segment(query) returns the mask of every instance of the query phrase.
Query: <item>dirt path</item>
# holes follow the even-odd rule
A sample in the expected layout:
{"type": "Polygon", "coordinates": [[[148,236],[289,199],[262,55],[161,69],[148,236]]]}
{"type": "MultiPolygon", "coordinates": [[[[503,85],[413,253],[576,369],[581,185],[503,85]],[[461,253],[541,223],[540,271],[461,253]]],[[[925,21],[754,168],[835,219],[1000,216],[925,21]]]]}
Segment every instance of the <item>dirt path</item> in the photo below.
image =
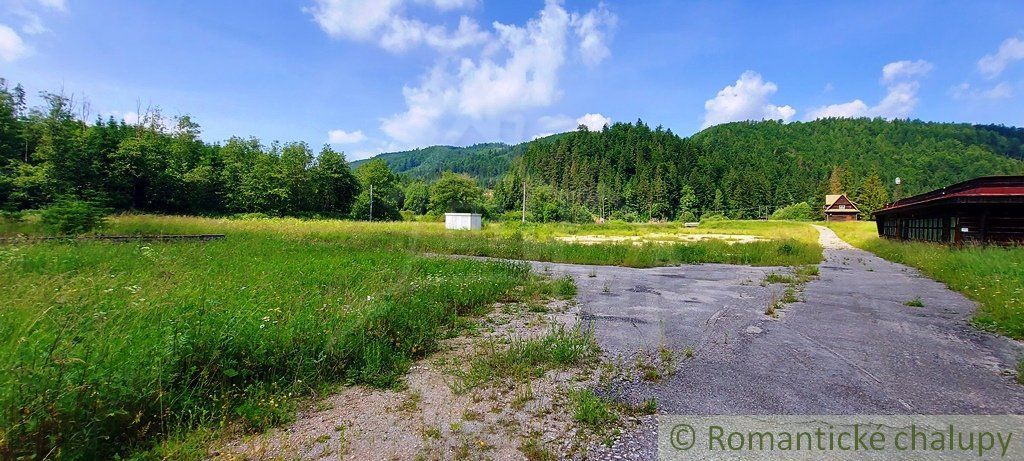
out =
{"type": "MultiPolygon", "coordinates": [[[[826,258],[819,266],[820,276],[806,285],[800,297],[807,301],[788,304],[779,320],[764,314],[774,291],[782,286],[760,286],[766,274],[778,269],[709,264],[669,268],[645,269],[538,264],[576,277],[583,315],[594,324],[597,340],[607,355],[625,357],[626,364],[641,350],[650,350],[662,343],[675,350],[694,349],[694,358],[682,362],[676,374],[660,382],[626,381],[602,391],[629,400],[657,397],[659,413],[690,414],[960,414],[1019,413],[1024,410],[1024,386],[1014,383],[1013,371],[1024,350],[1018,342],[974,330],[967,322],[976,305],[963,296],[905,266],[891,263],[844,243],[830,229],[818,227],[826,258]],[[908,307],[904,303],[919,296],[925,307],[908,307]]],[[[603,453],[612,459],[654,459],[654,419],[650,418],[641,430],[627,433],[615,447],[603,453]]]]}

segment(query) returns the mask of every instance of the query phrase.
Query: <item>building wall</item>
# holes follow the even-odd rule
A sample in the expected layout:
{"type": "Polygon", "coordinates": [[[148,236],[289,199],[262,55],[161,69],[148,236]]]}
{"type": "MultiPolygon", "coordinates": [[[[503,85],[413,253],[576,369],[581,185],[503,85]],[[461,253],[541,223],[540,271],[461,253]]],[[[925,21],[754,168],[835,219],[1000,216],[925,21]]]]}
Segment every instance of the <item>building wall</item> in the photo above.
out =
{"type": "Polygon", "coordinates": [[[857,214],[851,213],[826,213],[826,221],[857,221],[857,214]]]}
{"type": "Polygon", "coordinates": [[[482,230],[482,218],[480,214],[470,213],[445,213],[445,225],[446,229],[459,230],[482,230]]]}
{"type": "Polygon", "coordinates": [[[887,238],[944,243],[1024,243],[1024,205],[1016,204],[955,204],[944,207],[920,211],[888,214],[876,217],[879,235],[887,238]]]}

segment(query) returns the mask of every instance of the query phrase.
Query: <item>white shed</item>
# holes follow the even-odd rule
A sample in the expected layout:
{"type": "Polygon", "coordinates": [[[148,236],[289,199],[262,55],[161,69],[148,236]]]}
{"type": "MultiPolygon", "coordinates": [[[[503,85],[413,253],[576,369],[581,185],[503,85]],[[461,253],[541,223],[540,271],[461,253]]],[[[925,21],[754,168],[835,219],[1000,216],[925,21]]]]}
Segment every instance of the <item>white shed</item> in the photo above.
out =
{"type": "Polygon", "coordinates": [[[464,230],[481,230],[482,227],[481,214],[473,213],[445,213],[445,229],[464,230]]]}

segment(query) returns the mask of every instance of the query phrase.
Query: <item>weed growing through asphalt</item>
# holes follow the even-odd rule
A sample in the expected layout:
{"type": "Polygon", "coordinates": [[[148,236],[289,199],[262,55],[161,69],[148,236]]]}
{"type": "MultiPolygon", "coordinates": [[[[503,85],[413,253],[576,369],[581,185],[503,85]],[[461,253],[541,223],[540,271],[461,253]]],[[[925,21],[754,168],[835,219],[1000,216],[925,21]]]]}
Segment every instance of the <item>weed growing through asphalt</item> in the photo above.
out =
{"type": "Polygon", "coordinates": [[[918,296],[913,299],[909,300],[904,303],[905,306],[912,307],[918,307],[916,308],[924,307],[924,305],[923,301],[920,296],[918,296]]]}
{"type": "Polygon", "coordinates": [[[781,297],[779,297],[772,288],[769,304],[765,312],[766,315],[773,317],[778,317],[778,311],[788,304],[800,302],[801,300],[798,294],[802,292],[806,284],[819,276],[819,267],[812,265],[797,266],[792,275],[775,272],[769,273],[762,282],[761,286],[768,286],[774,284],[785,284],[786,286],[781,297]]]}
{"type": "Polygon", "coordinates": [[[635,367],[640,377],[646,381],[657,382],[675,374],[676,370],[676,360],[675,351],[662,344],[654,354],[641,350],[638,353],[635,360],[635,367]]]}
{"type": "Polygon", "coordinates": [[[1019,361],[1017,369],[1017,375],[1016,379],[1018,383],[1024,385],[1024,356],[1019,361]]]}
{"type": "Polygon", "coordinates": [[[783,295],[780,302],[784,304],[788,304],[795,303],[800,301],[796,294],[798,290],[792,286],[788,286],[784,291],[783,295]]]}
{"type": "Polygon", "coordinates": [[[767,275],[763,281],[767,284],[788,284],[796,282],[796,278],[790,275],[773,272],[767,275]]]}
{"type": "Polygon", "coordinates": [[[780,302],[776,293],[774,289],[772,289],[770,298],[767,307],[764,314],[774,318],[778,317],[777,316],[777,310],[780,306],[780,302]]]}

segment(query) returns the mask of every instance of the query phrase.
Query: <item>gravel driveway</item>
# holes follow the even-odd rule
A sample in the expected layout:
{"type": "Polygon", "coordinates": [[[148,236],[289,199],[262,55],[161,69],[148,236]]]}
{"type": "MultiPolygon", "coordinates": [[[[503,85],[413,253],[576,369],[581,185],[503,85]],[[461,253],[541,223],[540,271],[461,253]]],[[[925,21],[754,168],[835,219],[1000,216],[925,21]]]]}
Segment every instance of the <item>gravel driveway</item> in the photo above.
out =
{"type": "MultiPolygon", "coordinates": [[[[641,350],[652,350],[663,344],[675,350],[694,349],[695,357],[681,362],[677,373],[658,383],[625,381],[603,391],[633,402],[656,396],[659,413],[682,414],[995,414],[1024,412],[1024,386],[1015,383],[1012,373],[1024,349],[1019,342],[973,330],[967,322],[976,305],[968,299],[908,267],[887,261],[843,243],[830,229],[819,227],[826,258],[820,265],[820,277],[805,286],[804,301],[787,305],[778,320],[764,314],[774,291],[780,295],[782,286],[761,286],[766,274],[789,269],[711,264],[650,269],[535,263],[537,269],[573,275],[577,282],[584,320],[593,324],[598,342],[609,358],[622,357],[627,364],[641,350]],[[905,302],[919,297],[925,307],[908,307],[905,302]]],[[[648,417],[638,430],[625,434],[616,445],[598,456],[617,459],[653,459],[655,455],[655,421],[648,417]]]]}

